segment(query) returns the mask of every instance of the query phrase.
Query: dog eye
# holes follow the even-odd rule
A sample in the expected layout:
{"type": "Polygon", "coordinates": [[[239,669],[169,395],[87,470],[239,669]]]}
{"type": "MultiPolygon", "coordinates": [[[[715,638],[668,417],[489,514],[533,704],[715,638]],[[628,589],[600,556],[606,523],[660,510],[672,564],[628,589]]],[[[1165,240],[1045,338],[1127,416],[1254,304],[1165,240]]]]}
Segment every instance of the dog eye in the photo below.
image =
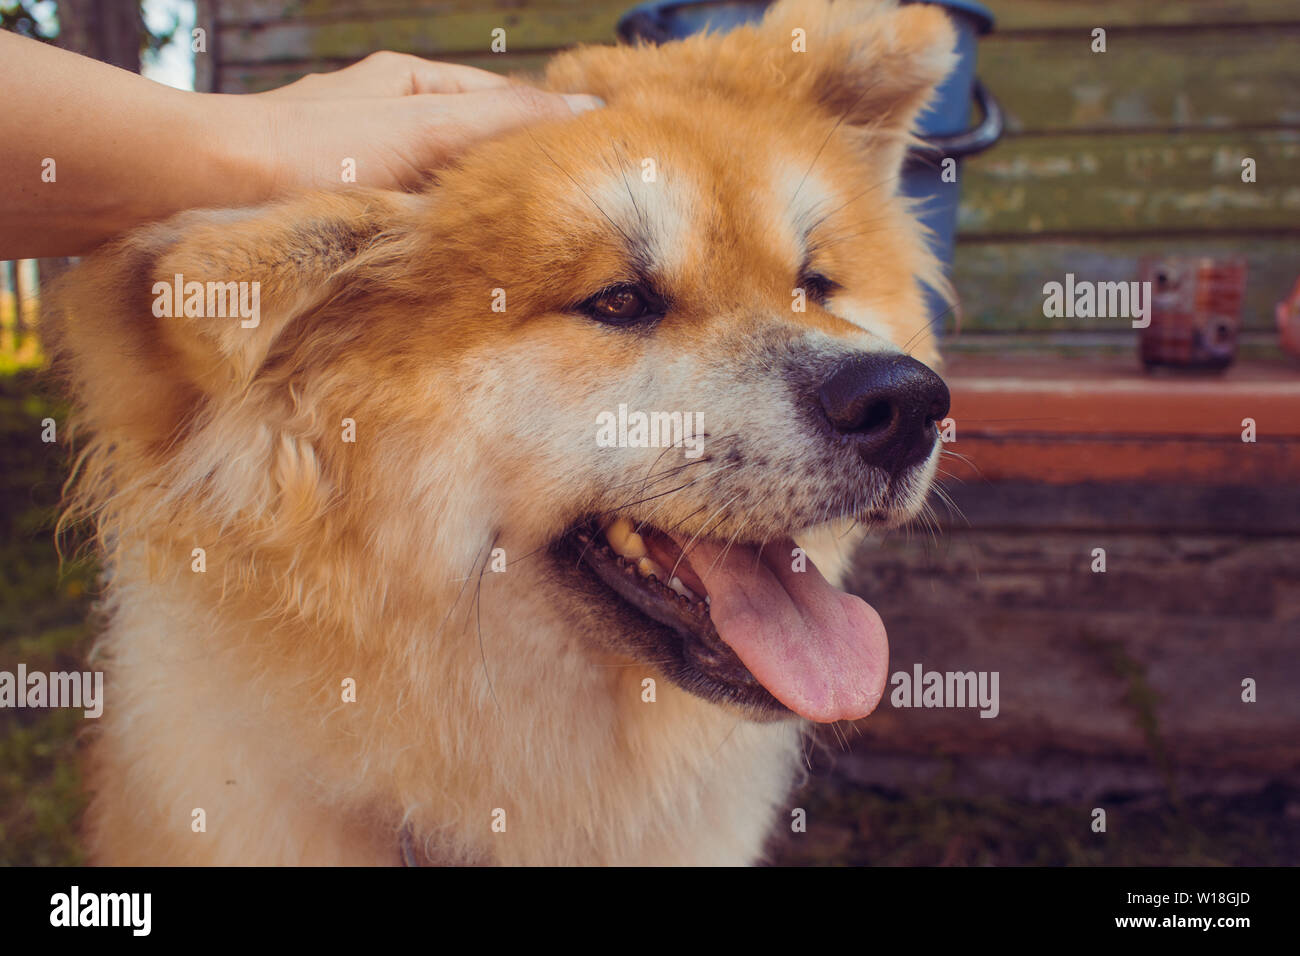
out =
{"type": "Polygon", "coordinates": [[[656,297],[640,287],[632,285],[623,285],[604,290],[580,305],[578,309],[595,320],[616,325],[629,324],[645,318],[657,317],[663,314],[663,307],[656,297]]]}
{"type": "Polygon", "coordinates": [[[799,281],[799,287],[805,291],[805,295],[815,303],[821,305],[825,303],[832,293],[840,288],[838,284],[822,274],[814,272],[806,272],[799,281]]]}

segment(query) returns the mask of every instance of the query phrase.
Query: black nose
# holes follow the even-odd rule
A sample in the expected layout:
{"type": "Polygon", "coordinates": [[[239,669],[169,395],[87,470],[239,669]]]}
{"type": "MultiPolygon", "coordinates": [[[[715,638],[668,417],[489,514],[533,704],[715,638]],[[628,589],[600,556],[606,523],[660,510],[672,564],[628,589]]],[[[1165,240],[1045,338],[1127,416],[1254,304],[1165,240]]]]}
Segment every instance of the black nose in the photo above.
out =
{"type": "Polygon", "coordinates": [[[836,431],[850,438],[868,462],[892,473],[923,460],[931,453],[937,434],[935,423],[947,415],[950,405],[949,391],[942,379],[925,365],[907,356],[893,353],[864,353],[845,362],[824,382],[818,393],[819,402],[827,420],[836,431]]]}

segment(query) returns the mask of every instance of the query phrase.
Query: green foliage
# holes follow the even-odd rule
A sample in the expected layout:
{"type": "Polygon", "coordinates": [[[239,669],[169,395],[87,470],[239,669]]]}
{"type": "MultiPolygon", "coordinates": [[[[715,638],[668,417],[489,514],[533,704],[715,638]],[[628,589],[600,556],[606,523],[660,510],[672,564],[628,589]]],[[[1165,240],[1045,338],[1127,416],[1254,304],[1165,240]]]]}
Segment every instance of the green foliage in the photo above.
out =
{"type": "Polygon", "coordinates": [[[33,39],[49,43],[54,41],[57,30],[47,32],[41,25],[40,19],[36,16],[34,8],[38,5],[30,0],[10,0],[10,2],[0,3],[0,28],[33,39]]]}
{"type": "MultiPolygon", "coordinates": [[[[95,569],[85,560],[69,560],[61,569],[53,535],[61,486],[66,474],[65,410],[49,396],[37,373],[31,370],[0,378],[0,594],[0,669],[12,671],[20,661],[31,670],[82,671],[89,644],[88,614],[95,569]],[[49,416],[59,422],[59,443],[47,444],[41,440],[42,420],[49,416]]],[[[76,864],[82,860],[76,829],[82,807],[77,740],[89,723],[78,710],[0,709],[0,865],[76,864]]]]}
{"type": "MultiPolygon", "coordinates": [[[[0,28],[43,42],[54,43],[58,37],[57,17],[58,5],[56,0],[6,0],[0,3],[0,28]],[[53,28],[42,26],[42,21],[51,18],[39,16],[37,11],[41,6],[55,11],[55,24],[53,28]]],[[[180,21],[179,14],[172,10],[167,22],[164,26],[152,25],[144,18],[141,5],[137,4],[139,23],[140,51],[142,57],[147,53],[156,54],[174,40],[180,21]]]]}

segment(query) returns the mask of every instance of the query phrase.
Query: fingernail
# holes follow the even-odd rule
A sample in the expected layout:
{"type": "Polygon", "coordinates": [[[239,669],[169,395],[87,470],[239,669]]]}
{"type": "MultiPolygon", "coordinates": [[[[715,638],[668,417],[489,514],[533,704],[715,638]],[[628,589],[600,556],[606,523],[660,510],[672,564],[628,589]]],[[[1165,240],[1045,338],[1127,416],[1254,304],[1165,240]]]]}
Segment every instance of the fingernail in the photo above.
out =
{"type": "Polygon", "coordinates": [[[569,106],[572,112],[576,114],[606,106],[605,102],[600,98],[595,96],[579,94],[564,94],[563,97],[569,106]]]}

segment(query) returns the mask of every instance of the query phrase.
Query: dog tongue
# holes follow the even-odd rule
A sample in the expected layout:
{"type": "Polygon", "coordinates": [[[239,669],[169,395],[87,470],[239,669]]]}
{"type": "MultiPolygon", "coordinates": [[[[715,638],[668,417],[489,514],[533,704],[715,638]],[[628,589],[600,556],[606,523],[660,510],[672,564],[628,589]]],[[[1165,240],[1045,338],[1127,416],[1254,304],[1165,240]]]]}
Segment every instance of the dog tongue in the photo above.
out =
{"type": "Polygon", "coordinates": [[[763,548],[732,546],[727,552],[716,542],[700,539],[692,545],[687,559],[707,590],[710,601],[710,615],[721,638],[773,696],[799,715],[818,722],[862,718],[874,710],[884,693],[888,663],[888,647],[883,623],[871,605],[830,585],[808,558],[803,571],[792,570],[794,541],[771,542],[763,548]]]}

